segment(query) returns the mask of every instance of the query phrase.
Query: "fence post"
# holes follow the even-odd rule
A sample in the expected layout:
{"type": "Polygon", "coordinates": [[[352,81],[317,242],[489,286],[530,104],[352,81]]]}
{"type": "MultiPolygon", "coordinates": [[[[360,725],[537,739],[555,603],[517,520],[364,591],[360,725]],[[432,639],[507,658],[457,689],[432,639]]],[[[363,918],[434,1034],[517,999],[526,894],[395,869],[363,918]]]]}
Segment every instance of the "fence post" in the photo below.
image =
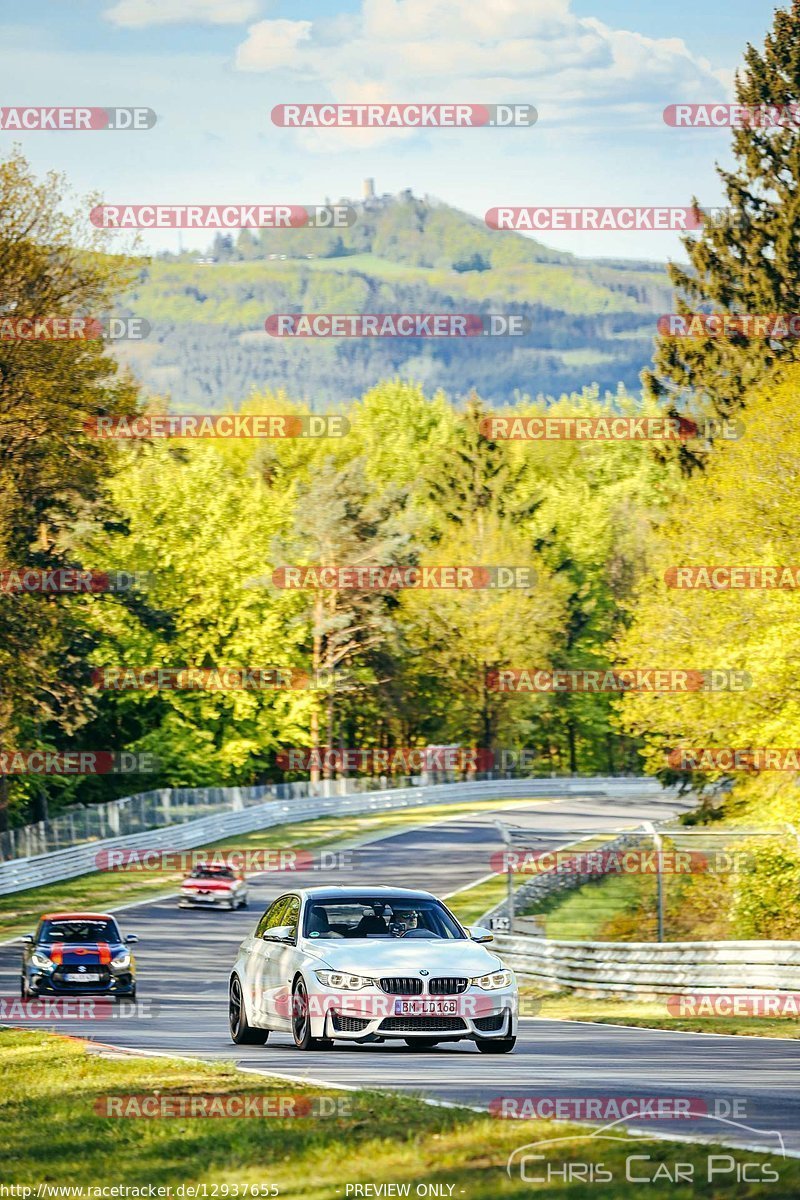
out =
{"type": "Polygon", "coordinates": [[[499,831],[507,848],[505,860],[507,879],[507,901],[508,927],[509,933],[513,934],[513,928],[515,915],[514,910],[514,884],[513,873],[511,869],[511,861],[510,848],[512,844],[512,838],[510,830],[503,821],[497,820],[493,823],[499,831]]]}
{"type": "Polygon", "coordinates": [[[653,837],[656,853],[657,903],[657,920],[658,924],[657,939],[659,943],[664,943],[664,891],[663,868],[663,840],[652,822],[645,820],[641,824],[653,837]]]}

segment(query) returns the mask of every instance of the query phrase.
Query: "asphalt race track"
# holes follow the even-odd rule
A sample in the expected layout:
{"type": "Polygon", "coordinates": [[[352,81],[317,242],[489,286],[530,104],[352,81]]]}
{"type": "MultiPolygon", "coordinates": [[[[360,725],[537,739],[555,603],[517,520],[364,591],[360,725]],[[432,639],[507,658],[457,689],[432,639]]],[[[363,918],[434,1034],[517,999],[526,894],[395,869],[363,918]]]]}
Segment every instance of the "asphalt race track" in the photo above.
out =
{"type": "MultiPolygon", "coordinates": [[[[631,1126],[776,1149],[782,1137],[787,1149],[800,1154],[800,1041],[685,1034],[524,1017],[515,1053],[499,1058],[482,1055],[468,1042],[417,1052],[402,1044],[338,1045],[326,1052],[300,1053],[287,1035],[273,1034],[265,1047],[243,1048],[232,1045],[227,1034],[227,980],[239,941],[251,929],[270,900],[288,888],[324,883],[370,883],[421,887],[443,896],[490,873],[489,856],[503,846],[493,821],[504,812],[501,800],[495,810],[389,836],[354,850],[348,871],[275,873],[250,878],[250,909],[234,913],[178,910],[176,900],[144,903],[121,913],[122,932],[136,932],[142,939],[137,949],[141,1014],[93,1022],[63,1021],[57,1027],[66,1032],[126,1048],[234,1061],[243,1067],[334,1084],[403,1090],[441,1101],[456,1101],[484,1107],[501,1096],[690,1098],[693,1112],[715,1111],[738,1125],[705,1118],[630,1122],[631,1126]]],[[[547,847],[571,840],[574,830],[614,829],[668,816],[686,805],[672,798],[638,799],[573,795],[552,801],[535,800],[505,816],[511,823],[548,833],[547,847]]],[[[18,997],[19,948],[0,946],[0,995],[18,997]]]]}

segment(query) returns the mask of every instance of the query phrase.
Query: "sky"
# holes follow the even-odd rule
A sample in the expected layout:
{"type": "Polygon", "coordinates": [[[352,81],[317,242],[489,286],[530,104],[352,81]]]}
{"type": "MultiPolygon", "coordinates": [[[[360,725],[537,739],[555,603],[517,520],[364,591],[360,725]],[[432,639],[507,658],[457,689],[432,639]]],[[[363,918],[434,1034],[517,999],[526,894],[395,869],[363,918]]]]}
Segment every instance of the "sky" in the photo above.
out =
{"type": "MultiPolygon", "coordinates": [[[[28,8],[0,4],[0,74],[3,106],[145,106],[159,117],[150,131],[0,131],[0,155],[17,141],[37,172],[63,170],[78,194],[99,193],[108,203],[309,204],[360,196],[364,178],[374,177],[377,191],[428,194],[479,217],[494,206],[688,205],[693,195],[711,207],[723,199],[713,164],[729,164],[730,130],[670,129],[661,116],[666,104],[731,101],[733,79],[748,41],[760,46],[773,21],[772,0],[674,0],[669,6],[654,0],[57,0],[39,0],[28,8]],[[394,130],[289,130],[273,126],[269,113],[277,103],[389,101],[535,104],[540,118],[533,128],[394,130]]],[[[658,231],[549,232],[539,236],[548,245],[588,257],[683,258],[677,234],[658,231]]],[[[179,249],[177,231],[143,234],[146,250],[179,249]]],[[[211,235],[189,230],[181,235],[182,246],[207,246],[211,235]]]]}

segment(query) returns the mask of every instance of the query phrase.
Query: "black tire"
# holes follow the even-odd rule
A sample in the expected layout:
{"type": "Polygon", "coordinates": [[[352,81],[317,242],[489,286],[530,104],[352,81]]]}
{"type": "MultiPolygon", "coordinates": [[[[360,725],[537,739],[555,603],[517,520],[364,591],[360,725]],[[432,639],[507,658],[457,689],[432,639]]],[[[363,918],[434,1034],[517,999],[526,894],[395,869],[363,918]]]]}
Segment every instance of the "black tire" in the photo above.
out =
{"type": "Polygon", "coordinates": [[[20,976],[20,995],[22,1000],[26,1001],[28,998],[27,988],[25,978],[24,976],[20,976]]]}
{"type": "Polygon", "coordinates": [[[484,1039],[476,1039],[476,1044],[479,1051],[486,1054],[501,1054],[510,1053],[514,1048],[516,1041],[516,1037],[506,1037],[508,1038],[484,1039]]]}
{"type": "Polygon", "coordinates": [[[248,907],[248,900],[247,898],[243,898],[239,906],[242,909],[247,909],[248,907]]]}
{"type": "Polygon", "coordinates": [[[411,1049],[417,1050],[424,1049],[429,1049],[437,1046],[440,1044],[439,1040],[423,1038],[417,1039],[404,1039],[406,1045],[411,1049]]]}
{"type": "Polygon", "coordinates": [[[305,984],[302,978],[298,976],[294,982],[292,990],[292,1001],[291,1014],[292,1034],[296,1048],[305,1051],[329,1049],[333,1044],[332,1039],[319,1039],[311,1036],[311,1023],[308,1011],[308,996],[305,984]]]}
{"type": "Polygon", "coordinates": [[[229,1027],[231,1039],[236,1045],[262,1045],[266,1043],[269,1035],[268,1030],[251,1027],[247,1020],[241,986],[238,976],[233,975],[229,984],[229,1027]]]}

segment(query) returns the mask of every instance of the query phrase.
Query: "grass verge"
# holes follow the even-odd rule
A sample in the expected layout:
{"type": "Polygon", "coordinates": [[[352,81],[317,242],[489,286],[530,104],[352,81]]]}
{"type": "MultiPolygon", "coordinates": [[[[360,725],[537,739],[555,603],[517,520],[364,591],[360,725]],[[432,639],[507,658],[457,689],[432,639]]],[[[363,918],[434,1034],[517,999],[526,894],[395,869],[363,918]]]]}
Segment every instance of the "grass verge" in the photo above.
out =
{"type": "Polygon", "coordinates": [[[463,924],[474,924],[493,907],[505,900],[507,893],[507,874],[497,874],[488,879],[462,889],[448,896],[446,902],[448,906],[463,924]]]}
{"type": "Polygon", "coordinates": [[[783,1038],[793,1040],[800,1038],[800,1021],[792,1017],[785,1018],[708,1016],[671,1016],[667,1008],[667,1000],[641,1000],[618,997],[597,999],[579,996],[569,992],[547,994],[524,986],[521,990],[521,1006],[524,1013],[526,999],[539,1017],[547,1018],[613,1024],[675,1031],[783,1038]]]}
{"type": "MultiPolygon", "coordinates": [[[[626,1179],[626,1158],[635,1153],[637,1174],[661,1175],[646,1188],[649,1197],[729,1196],[732,1182],[737,1197],[762,1196],[765,1184],[734,1183],[733,1165],[725,1178],[725,1191],[707,1181],[710,1148],[637,1138],[625,1142],[591,1141],[590,1130],[555,1122],[500,1120],[468,1110],[425,1106],[410,1098],[373,1092],[341,1093],[244,1074],[227,1065],[97,1054],[81,1041],[41,1033],[0,1030],[0,1054],[4,1083],[0,1101],[0,1145],[3,1149],[2,1183],[29,1186],[71,1184],[88,1199],[92,1186],[170,1187],[173,1196],[234,1197],[253,1187],[265,1196],[273,1186],[282,1200],[338,1200],[354,1194],[353,1185],[397,1184],[402,1190],[360,1191],[360,1195],[431,1195],[479,1200],[531,1195],[531,1183],[506,1175],[505,1164],[513,1150],[540,1139],[567,1137],[571,1140],[543,1149],[547,1161],[528,1164],[535,1174],[576,1161],[612,1173],[602,1184],[566,1183],[559,1175],[536,1195],[628,1197],[633,1191],[626,1179]],[[96,1115],[95,1105],[109,1095],[157,1093],[282,1096],[347,1098],[352,1107],[329,1117],[284,1119],[252,1117],[118,1119],[96,1115]],[[694,1182],[671,1183],[676,1163],[692,1165],[694,1182]],[[417,1193],[419,1183],[431,1190],[417,1193]]],[[[733,1151],[730,1160],[751,1162],[753,1175],[769,1162],[779,1179],[766,1185],[773,1200],[787,1200],[800,1194],[800,1161],[733,1151]]]]}

